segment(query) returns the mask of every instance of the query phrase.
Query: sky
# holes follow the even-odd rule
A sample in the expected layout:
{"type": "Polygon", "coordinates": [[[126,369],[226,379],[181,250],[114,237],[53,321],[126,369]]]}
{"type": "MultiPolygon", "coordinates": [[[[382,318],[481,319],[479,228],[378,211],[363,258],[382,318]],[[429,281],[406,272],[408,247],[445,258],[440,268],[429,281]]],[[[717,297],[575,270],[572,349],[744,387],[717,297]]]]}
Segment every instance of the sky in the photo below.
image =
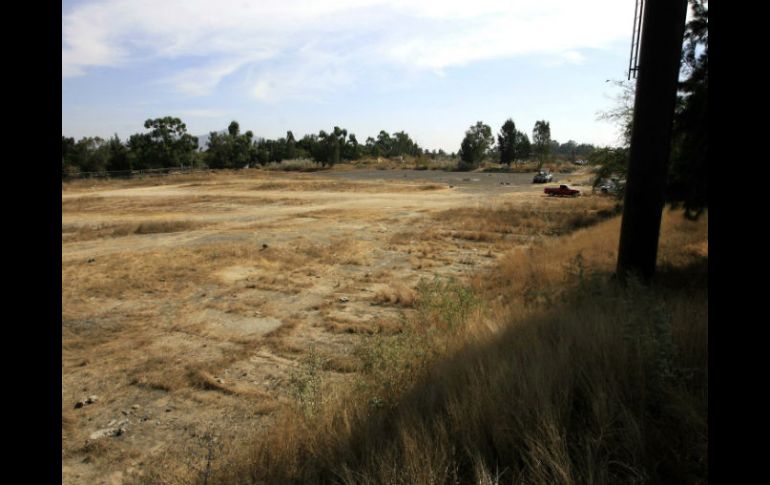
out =
{"type": "Polygon", "coordinates": [[[597,116],[615,105],[620,89],[612,81],[626,80],[635,4],[633,0],[157,0],[64,0],[62,4],[62,134],[78,139],[85,136],[122,137],[142,132],[145,119],[167,116],[180,117],[193,136],[224,130],[233,119],[259,137],[280,138],[290,129],[296,138],[338,126],[355,134],[360,143],[384,130],[391,133],[404,130],[423,148],[457,152],[466,130],[480,120],[497,132],[508,117],[531,138],[535,121],[549,121],[552,139],[605,146],[619,143],[619,128],[597,116]]]}

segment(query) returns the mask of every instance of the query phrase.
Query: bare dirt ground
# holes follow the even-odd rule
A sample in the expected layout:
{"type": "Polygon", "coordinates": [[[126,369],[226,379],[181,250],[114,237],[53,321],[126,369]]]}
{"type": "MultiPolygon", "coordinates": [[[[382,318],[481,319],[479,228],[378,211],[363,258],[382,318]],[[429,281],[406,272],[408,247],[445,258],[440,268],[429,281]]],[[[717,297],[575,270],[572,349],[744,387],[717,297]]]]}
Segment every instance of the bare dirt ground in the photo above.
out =
{"type": "MultiPolygon", "coordinates": [[[[395,333],[412,310],[417,282],[438,276],[463,278],[494,263],[506,250],[533,243],[557,230],[545,219],[531,215],[575,211],[587,214],[608,206],[601,198],[555,199],[543,196],[542,185],[531,185],[531,174],[453,174],[425,172],[290,174],[248,170],[238,174],[203,175],[159,181],[74,182],[62,188],[62,467],[64,484],[101,483],[118,484],[154,456],[170,450],[200,450],[210,433],[222,440],[246,430],[262,429],[270,433],[271,413],[293,399],[297,373],[309,355],[320,357],[327,379],[349,379],[359,364],[353,352],[358,339],[395,333]]],[[[562,175],[560,179],[590,193],[587,174],[562,175]]]]}

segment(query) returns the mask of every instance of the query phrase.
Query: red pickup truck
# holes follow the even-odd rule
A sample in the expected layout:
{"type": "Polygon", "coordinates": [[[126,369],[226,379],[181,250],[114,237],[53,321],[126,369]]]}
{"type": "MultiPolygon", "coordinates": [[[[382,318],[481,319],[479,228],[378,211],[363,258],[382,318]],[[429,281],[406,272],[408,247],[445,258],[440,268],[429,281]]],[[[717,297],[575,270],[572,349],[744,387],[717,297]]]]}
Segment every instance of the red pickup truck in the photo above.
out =
{"type": "Polygon", "coordinates": [[[579,195],[580,191],[575,189],[571,189],[566,185],[561,185],[557,188],[553,187],[548,187],[544,189],[544,193],[550,196],[575,196],[579,195]]]}

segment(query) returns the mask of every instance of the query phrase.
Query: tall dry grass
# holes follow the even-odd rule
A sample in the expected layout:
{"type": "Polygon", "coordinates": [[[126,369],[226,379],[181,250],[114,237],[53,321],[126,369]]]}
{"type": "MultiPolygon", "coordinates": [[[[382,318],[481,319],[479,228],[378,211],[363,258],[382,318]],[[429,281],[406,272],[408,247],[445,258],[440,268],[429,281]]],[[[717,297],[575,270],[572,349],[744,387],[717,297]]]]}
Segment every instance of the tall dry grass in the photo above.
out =
{"type": "Polygon", "coordinates": [[[105,238],[114,238],[132,235],[138,235],[183,232],[201,228],[208,224],[200,222],[188,220],[145,220],[147,221],[124,223],[105,223],[93,225],[75,226],[62,226],[62,242],[84,241],[105,238]]]}
{"type": "MultiPolygon", "coordinates": [[[[660,270],[654,287],[617,287],[611,280],[619,229],[617,218],[530,249],[511,253],[496,269],[465,286],[455,282],[423,282],[415,299],[415,317],[406,322],[402,333],[388,337],[376,335],[364,338],[357,353],[362,364],[361,379],[345,387],[325,386],[318,362],[309,362],[307,374],[299,379],[304,404],[284,409],[270,432],[247,437],[186,469],[206,469],[205,483],[353,483],[368,484],[525,483],[530,484],[707,483],[708,352],[707,217],[694,224],[675,214],[665,214],[659,252],[660,270]]],[[[196,483],[201,477],[173,473],[177,462],[170,458],[148,468],[141,483],[196,483]]]]}

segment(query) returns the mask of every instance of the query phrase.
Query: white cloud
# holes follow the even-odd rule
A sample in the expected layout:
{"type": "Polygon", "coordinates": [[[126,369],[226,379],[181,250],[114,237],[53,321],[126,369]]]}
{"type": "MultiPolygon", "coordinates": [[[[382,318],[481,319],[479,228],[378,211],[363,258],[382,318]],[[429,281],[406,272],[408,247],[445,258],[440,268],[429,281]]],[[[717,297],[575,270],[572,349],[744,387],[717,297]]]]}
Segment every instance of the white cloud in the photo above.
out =
{"type": "Polygon", "coordinates": [[[256,52],[249,55],[227,57],[221,60],[205,62],[201,65],[190,68],[186,68],[167,78],[160,80],[161,83],[168,83],[174,85],[180,92],[192,96],[203,96],[211,93],[223,79],[249,64],[272,57],[274,54],[268,51],[256,52]]]}
{"type": "Polygon", "coordinates": [[[393,69],[445,74],[447,69],[483,60],[511,58],[520,55],[540,55],[557,62],[583,62],[586,48],[603,48],[614,42],[629,40],[634,5],[614,0],[559,1],[555,0],[328,0],[284,0],[276,2],[177,0],[108,0],[74,6],[63,19],[62,77],[82,76],[95,66],[121,67],[158,59],[173,60],[188,66],[164,80],[183,93],[196,96],[211,93],[224,78],[242,70],[249,73],[243,89],[257,99],[266,100],[289,96],[309,96],[355,82],[361,70],[393,69]]]}

